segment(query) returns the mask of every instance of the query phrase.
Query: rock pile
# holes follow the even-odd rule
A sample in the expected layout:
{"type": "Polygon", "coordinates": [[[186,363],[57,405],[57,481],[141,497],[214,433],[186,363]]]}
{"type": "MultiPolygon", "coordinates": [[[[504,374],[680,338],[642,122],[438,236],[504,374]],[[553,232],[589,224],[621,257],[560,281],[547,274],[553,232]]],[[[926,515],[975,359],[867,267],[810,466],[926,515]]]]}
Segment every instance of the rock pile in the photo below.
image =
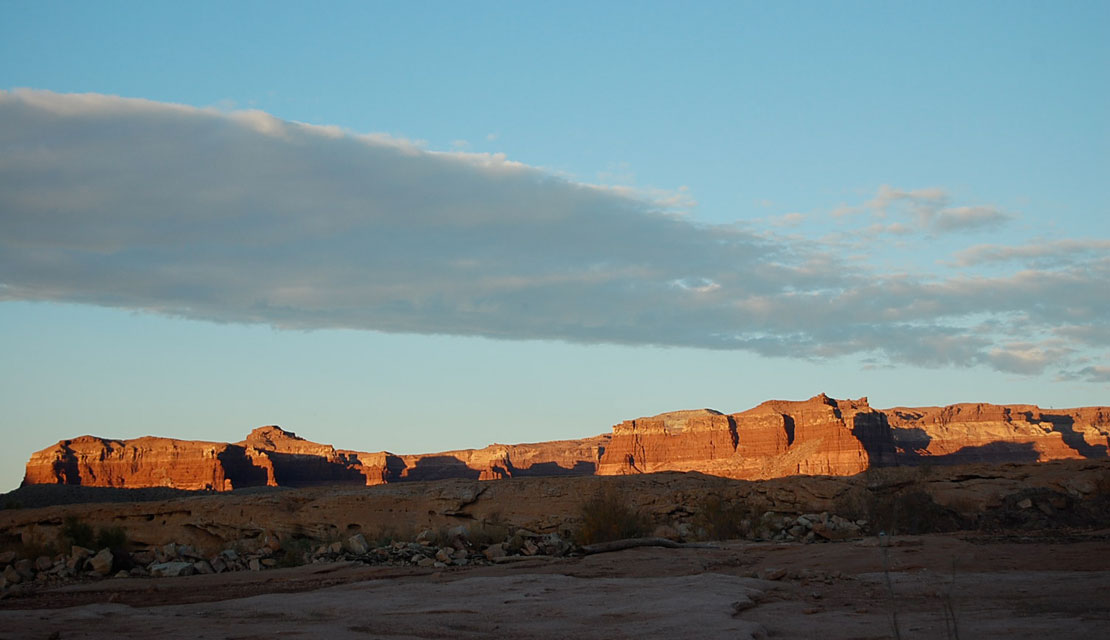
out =
{"type": "Polygon", "coordinates": [[[865,533],[868,524],[866,520],[851,520],[826,512],[797,515],[765,512],[760,520],[761,529],[771,540],[809,542],[836,541],[862,537],[865,533]]]}
{"type": "Polygon", "coordinates": [[[33,587],[48,587],[75,581],[108,578],[174,577],[235,571],[260,571],[277,567],[336,562],[355,562],[370,565],[407,566],[441,568],[509,562],[535,556],[564,556],[574,552],[575,546],[555,533],[544,534],[518,529],[501,542],[479,544],[464,526],[444,531],[423,530],[413,541],[395,541],[373,545],[360,533],[332,542],[311,541],[307,539],[280,540],[276,535],[267,534],[211,555],[204,555],[191,546],[173,543],[137,551],[105,548],[98,550],[73,545],[68,553],[23,558],[13,551],[0,552],[0,597],[16,596],[33,587]]]}

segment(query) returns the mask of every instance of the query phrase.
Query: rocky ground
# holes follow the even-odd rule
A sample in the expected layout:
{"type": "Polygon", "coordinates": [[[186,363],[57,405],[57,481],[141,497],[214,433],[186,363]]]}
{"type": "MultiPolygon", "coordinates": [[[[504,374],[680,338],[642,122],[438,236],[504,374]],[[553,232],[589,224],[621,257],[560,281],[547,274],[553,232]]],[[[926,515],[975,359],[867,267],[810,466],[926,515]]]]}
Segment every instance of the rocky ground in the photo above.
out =
{"type": "Polygon", "coordinates": [[[1061,638],[1100,637],[1110,616],[1110,468],[1105,461],[1070,461],[1048,464],[889,470],[849,478],[801,477],[751,483],[695,474],[513,479],[486,482],[459,480],[364,487],[326,487],[258,493],[205,495],[140,502],[96,502],[0,510],[0,638],[163,637],[255,638],[274,637],[480,638],[495,635],[529,638],[777,637],[790,638],[1061,638]],[[670,546],[609,550],[586,543],[625,530],[670,546]]]}
{"type": "Polygon", "coordinates": [[[947,534],[886,538],[871,537],[826,544],[732,541],[710,548],[641,548],[584,556],[539,556],[512,563],[437,567],[368,565],[344,560],[287,568],[157,579],[128,577],[75,583],[0,601],[0,638],[242,638],[283,637],[480,638],[494,636],[532,638],[766,638],[822,638],[826,640],[897,637],[918,638],[1100,638],[1110,620],[1110,530],[1019,535],[947,534]]]}

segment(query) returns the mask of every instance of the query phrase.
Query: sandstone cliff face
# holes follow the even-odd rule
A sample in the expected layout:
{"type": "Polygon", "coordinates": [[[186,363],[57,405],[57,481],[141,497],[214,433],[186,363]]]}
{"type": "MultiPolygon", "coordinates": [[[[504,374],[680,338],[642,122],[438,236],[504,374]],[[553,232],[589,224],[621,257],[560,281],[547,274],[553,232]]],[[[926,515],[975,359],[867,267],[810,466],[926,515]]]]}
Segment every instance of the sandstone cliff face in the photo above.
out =
{"type": "Polygon", "coordinates": [[[32,455],[28,463],[24,484],[73,484],[108,487],[152,487],[163,486],[192,490],[211,489],[222,490],[231,489],[239,478],[252,476],[251,465],[243,451],[224,443],[182,441],[164,438],[146,437],[128,441],[110,440],[87,435],[70,440],[66,440],[32,455]]]}
{"type": "Polygon", "coordinates": [[[124,488],[165,487],[222,491],[252,486],[371,485],[408,481],[455,479],[488,480],[515,477],[575,475],[625,475],[666,471],[692,471],[738,479],[762,479],[796,475],[846,476],[889,465],[1031,462],[1075,458],[1107,458],[1110,447],[1110,407],[1044,410],[1032,405],[959,404],[943,407],[872,409],[866,400],[836,400],[822,394],[805,401],[769,401],[747,411],[727,415],[708,409],[674,412],[622,422],[610,433],[586,439],[511,445],[494,444],[484,448],[415,455],[343,450],[306,440],[275,426],[257,428],[238,444],[198,442],[149,437],[123,441],[86,436],[60,442],[31,456],[23,484],[70,484],[124,488]]]}
{"type": "Polygon", "coordinates": [[[866,399],[836,401],[822,394],[804,402],[770,401],[744,412],[728,415],[709,410],[679,412],[628,421],[614,427],[613,441],[603,454],[598,474],[610,475],[664,471],[697,471],[726,477],[752,479],[799,475],[853,475],[873,466],[894,464],[894,445],[885,415],[870,408],[866,399]]]}
{"type": "Polygon", "coordinates": [[[977,462],[1032,462],[1063,459],[1106,458],[1110,443],[1110,409],[1103,407],[1054,410],[1045,410],[1033,405],[996,405],[967,403],[944,407],[896,408],[887,411],[898,451],[898,461],[905,463],[925,462],[943,464],[959,464],[977,462]]]}
{"type": "Polygon", "coordinates": [[[386,452],[359,452],[311,442],[273,425],[253,430],[244,441],[232,444],[189,441],[149,437],[123,441],[86,436],[64,441],[31,455],[23,484],[76,484],[88,486],[124,488],[169,487],[180,489],[225,491],[254,486],[373,485],[402,481],[465,478],[486,480],[517,476],[592,475],[609,435],[579,440],[513,445],[492,445],[483,449],[401,456],[386,452]]]}

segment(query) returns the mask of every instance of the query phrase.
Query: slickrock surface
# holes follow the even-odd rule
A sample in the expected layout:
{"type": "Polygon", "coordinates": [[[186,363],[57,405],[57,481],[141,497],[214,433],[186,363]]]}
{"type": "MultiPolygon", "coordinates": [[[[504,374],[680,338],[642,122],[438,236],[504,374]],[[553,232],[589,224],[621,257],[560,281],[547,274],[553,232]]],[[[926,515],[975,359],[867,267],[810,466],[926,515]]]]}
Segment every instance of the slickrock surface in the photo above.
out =
{"type": "Polygon", "coordinates": [[[955,619],[960,637],[1097,638],[1110,618],[1104,594],[1110,587],[1110,563],[1104,551],[1110,536],[1110,460],[1065,460],[1044,463],[883,468],[852,476],[803,476],[751,481],[675,472],[598,477],[570,476],[419,482],[237,491],[149,502],[82,504],[0,510],[0,638],[231,637],[492,637],[565,638],[768,637],[893,638],[892,611],[902,638],[957,637],[944,629],[955,619]],[[584,521],[583,500],[606,493],[644,517],[645,534],[679,541],[733,539],[714,548],[641,548],[583,556],[572,542],[584,521]],[[118,528],[127,534],[125,545],[64,546],[68,520],[98,532],[118,528]],[[960,530],[946,536],[922,532],[960,530]]]}
{"type": "Polygon", "coordinates": [[[508,445],[494,444],[484,448],[411,455],[338,449],[308,441],[273,425],[255,429],[239,444],[199,442],[150,437],[122,441],[83,435],[31,454],[23,484],[60,484],[124,488],[158,487],[223,491],[261,486],[299,487],[343,484],[360,486],[454,478],[483,480],[543,476],[625,475],[669,471],[693,471],[737,479],[761,479],[797,475],[850,476],[871,469],[895,465],[1032,462],[1065,459],[1106,459],[1110,448],[1110,407],[1046,410],[1030,405],[961,404],[944,407],[873,409],[866,399],[838,400],[822,394],[805,401],[769,401],[747,411],[727,415],[710,409],[674,412],[626,421],[613,427],[612,433],[578,440],[508,445]]]}
{"type": "Polygon", "coordinates": [[[0,600],[0,638],[320,638],[675,638],[819,638],[834,640],[894,638],[891,613],[896,612],[899,637],[907,639],[966,638],[1064,639],[1101,637],[1110,618],[1110,601],[1099,596],[1110,588],[1110,566],[1104,553],[1105,536],[1072,541],[1037,539],[996,539],[974,535],[898,537],[882,548],[872,539],[822,545],[728,542],[715,549],[634,549],[617,553],[519,565],[439,569],[383,569],[370,567],[317,565],[269,571],[153,579],[112,579],[43,592],[32,598],[0,600]],[[946,609],[952,613],[946,632],[946,609]]]}

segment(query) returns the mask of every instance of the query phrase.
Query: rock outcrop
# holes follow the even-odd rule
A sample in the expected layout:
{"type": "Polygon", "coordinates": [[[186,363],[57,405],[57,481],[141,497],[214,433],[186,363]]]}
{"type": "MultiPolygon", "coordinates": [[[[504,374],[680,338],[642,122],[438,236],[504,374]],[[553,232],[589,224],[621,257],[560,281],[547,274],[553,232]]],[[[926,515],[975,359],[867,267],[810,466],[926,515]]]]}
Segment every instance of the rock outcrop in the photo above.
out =
{"type": "Polygon", "coordinates": [[[870,407],[866,398],[838,401],[821,394],[804,402],[769,401],[745,412],[727,415],[710,410],[676,412],[624,422],[614,427],[613,440],[602,457],[598,471],[602,476],[664,471],[695,471],[732,478],[759,479],[795,475],[853,475],[875,466],[895,464],[895,447],[885,414],[870,407]]]}
{"type": "Polygon", "coordinates": [[[960,464],[980,462],[1038,462],[1050,460],[1088,458],[1106,458],[1110,447],[1110,408],[1103,407],[1051,410],[1045,410],[1033,405],[998,405],[969,403],[938,407],[912,408],[897,407],[886,411],[898,451],[898,462],[910,464],[920,462],[943,464],[960,464]]]}
{"type": "Polygon", "coordinates": [[[300,487],[337,484],[374,485],[399,481],[462,478],[487,480],[519,476],[593,475],[601,452],[611,437],[604,435],[586,439],[529,444],[493,445],[486,448],[403,456],[385,452],[364,452],[336,449],[332,446],[308,441],[276,426],[257,427],[242,442],[231,444],[147,437],[130,440],[114,440],[84,435],[31,454],[23,484],[61,484],[122,488],[170,487],[175,489],[227,491],[241,488],[263,486],[300,487]]]}
{"type": "Polygon", "coordinates": [[[308,441],[276,426],[259,427],[238,443],[199,442],[150,437],[119,441],[83,435],[32,454],[23,484],[63,484],[124,488],[169,487],[179,489],[224,491],[253,486],[374,485],[404,481],[459,479],[483,480],[535,476],[624,475],[670,471],[692,471],[738,479],[762,479],[798,475],[850,476],[874,468],[894,465],[1022,462],[1107,457],[1110,446],[1110,407],[1044,410],[1032,405],[959,404],[943,407],[873,409],[865,398],[839,401],[822,394],[805,401],[769,401],[739,413],[725,414],[709,409],[673,412],[626,421],[613,427],[612,433],[585,439],[511,445],[495,444],[482,448],[413,455],[345,450],[308,441]]]}

